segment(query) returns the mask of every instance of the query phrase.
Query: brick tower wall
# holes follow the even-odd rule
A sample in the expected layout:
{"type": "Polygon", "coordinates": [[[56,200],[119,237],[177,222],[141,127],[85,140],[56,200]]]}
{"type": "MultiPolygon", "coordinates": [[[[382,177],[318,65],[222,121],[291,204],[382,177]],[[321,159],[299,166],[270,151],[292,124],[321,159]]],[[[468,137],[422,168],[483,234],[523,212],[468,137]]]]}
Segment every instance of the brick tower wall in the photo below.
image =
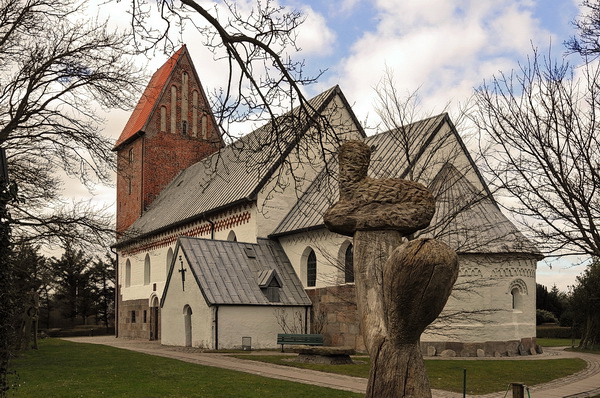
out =
{"type": "Polygon", "coordinates": [[[200,82],[187,52],[184,52],[162,88],[162,92],[149,118],[143,135],[129,143],[120,147],[118,151],[117,200],[117,232],[123,232],[149,207],[160,192],[178,173],[215,152],[222,147],[222,141],[200,82]],[[184,89],[184,73],[187,74],[187,90],[184,89]],[[183,101],[184,91],[187,91],[187,101],[183,101]],[[194,91],[198,97],[194,102],[194,91]],[[173,87],[176,96],[173,100],[173,87]],[[176,117],[172,120],[172,111],[176,117]],[[132,157],[129,150],[133,150],[132,157]]]}

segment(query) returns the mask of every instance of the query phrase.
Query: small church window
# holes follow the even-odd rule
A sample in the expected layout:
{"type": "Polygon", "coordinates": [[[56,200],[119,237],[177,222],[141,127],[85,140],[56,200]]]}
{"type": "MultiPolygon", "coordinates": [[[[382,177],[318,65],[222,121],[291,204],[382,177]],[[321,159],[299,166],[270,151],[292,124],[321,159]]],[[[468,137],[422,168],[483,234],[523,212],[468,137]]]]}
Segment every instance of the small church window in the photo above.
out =
{"type": "Polygon", "coordinates": [[[133,310],[131,312],[131,323],[136,323],[136,312],[137,311],[133,310]]]}
{"type": "Polygon", "coordinates": [[[131,195],[132,193],[132,179],[130,178],[127,179],[128,189],[128,194],[131,195]]]}
{"type": "Polygon", "coordinates": [[[316,254],[315,253],[311,248],[310,252],[307,257],[307,285],[308,287],[312,287],[316,286],[317,266],[316,254]]]}
{"type": "Polygon", "coordinates": [[[182,123],[182,135],[187,135],[187,131],[188,123],[186,120],[183,120],[182,123]]]}
{"type": "Polygon", "coordinates": [[[344,279],[345,283],[354,283],[354,279],[353,258],[353,248],[352,244],[349,244],[345,251],[344,262],[344,279]]]}
{"type": "Polygon", "coordinates": [[[147,310],[143,310],[143,323],[147,323],[147,310]]]}
{"type": "Polygon", "coordinates": [[[167,253],[166,264],[166,271],[165,275],[168,276],[169,271],[170,267],[173,257],[173,249],[171,248],[170,247],[167,253]]]}
{"type": "Polygon", "coordinates": [[[134,153],[133,148],[130,148],[128,154],[128,160],[130,164],[133,163],[134,157],[134,153]]]}
{"type": "Polygon", "coordinates": [[[228,233],[227,240],[227,241],[236,242],[237,242],[237,238],[235,233],[236,232],[232,230],[228,233]]]}
{"type": "Polygon", "coordinates": [[[512,309],[516,311],[518,311],[522,309],[522,299],[520,291],[517,287],[516,287],[511,290],[512,302],[512,309]]]}
{"type": "Polygon", "coordinates": [[[150,258],[148,254],[147,253],[145,258],[144,265],[144,285],[148,285],[150,284],[151,276],[151,265],[150,258]]]}
{"type": "Polygon", "coordinates": [[[131,263],[129,259],[126,261],[125,270],[125,287],[129,287],[131,284],[131,263]]]}

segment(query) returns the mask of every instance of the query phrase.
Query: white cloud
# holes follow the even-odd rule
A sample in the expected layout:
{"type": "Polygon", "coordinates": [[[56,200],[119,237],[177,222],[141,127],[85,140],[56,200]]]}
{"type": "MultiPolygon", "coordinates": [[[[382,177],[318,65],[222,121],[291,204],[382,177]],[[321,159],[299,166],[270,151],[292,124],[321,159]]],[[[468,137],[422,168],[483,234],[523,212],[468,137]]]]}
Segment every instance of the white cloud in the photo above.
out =
{"type": "Polygon", "coordinates": [[[304,6],[301,10],[306,18],[304,23],[300,27],[298,31],[297,45],[302,51],[301,56],[314,55],[316,56],[327,55],[331,53],[333,44],[336,39],[335,33],[327,26],[327,22],[323,15],[318,13],[310,7],[304,6]]]}
{"type": "Polygon", "coordinates": [[[353,44],[350,54],[341,60],[337,68],[338,74],[334,78],[350,98],[357,101],[356,109],[360,120],[372,107],[373,89],[387,68],[392,70],[401,90],[413,91],[419,87],[425,109],[438,112],[451,100],[463,100],[469,97],[474,87],[501,69],[507,71],[517,66],[517,58],[525,56],[531,49],[530,42],[550,37],[550,33],[542,29],[532,12],[533,2],[513,0],[495,1],[450,1],[428,0],[416,2],[400,2],[392,0],[380,0],[375,3],[377,9],[378,25],[353,44]]]}

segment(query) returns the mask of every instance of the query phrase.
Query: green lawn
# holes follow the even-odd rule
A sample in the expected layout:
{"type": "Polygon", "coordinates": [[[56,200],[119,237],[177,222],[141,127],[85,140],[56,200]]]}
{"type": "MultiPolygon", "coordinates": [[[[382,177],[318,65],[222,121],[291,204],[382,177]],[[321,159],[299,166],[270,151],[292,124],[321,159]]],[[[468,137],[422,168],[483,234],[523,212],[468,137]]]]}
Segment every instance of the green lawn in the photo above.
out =
{"type": "Polygon", "coordinates": [[[571,340],[573,339],[553,338],[537,338],[536,340],[539,345],[543,347],[571,347],[573,344],[576,348],[579,343],[579,339],[571,340]]]}
{"type": "MultiPolygon", "coordinates": [[[[457,360],[424,360],[432,388],[462,393],[464,369],[467,369],[467,394],[484,394],[506,390],[509,383],[514,382],[523,383],[530,386],[550,381],[576,372],[586,367],[586,362],[580,359],[555,359],[551,360],[457,360]]],[[[369,362],[368,357],[355,358],[359,363],[355,365],[327,365],[297,364],[288,360],[296,355],[281,356],[235,355],[239,358],[268,362],[288,366],[292,366],[360,377],[368,377],[369,371],[369,362]]]]}
{"type": "Polygon", "coordinates": [[[257,397],[359,397],[363,395],[313,386],[266,378],[249,374],[193,364],[100,345],[74,343],[55,339],[46,339],[40,342],[40,349],[36,351],[29,351],[12,362],[12,369],[18,373],[11,379],[18,387],[10,393],[8,397],[58,397],[62,398],[81,397],[204,397],[236,397],[250,398],[257,397]]]}

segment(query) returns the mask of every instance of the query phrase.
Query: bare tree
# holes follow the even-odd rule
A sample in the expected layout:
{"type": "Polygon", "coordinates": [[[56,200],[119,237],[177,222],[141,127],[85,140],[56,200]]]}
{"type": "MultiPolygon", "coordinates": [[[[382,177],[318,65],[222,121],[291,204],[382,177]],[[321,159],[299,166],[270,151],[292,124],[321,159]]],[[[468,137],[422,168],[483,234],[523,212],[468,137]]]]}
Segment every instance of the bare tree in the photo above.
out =
{"type": "Polygon", "coordinates": [[[595,58],[600,52],[600,43],[598,39],[600,38],[600,1],[596,0],[585,0],[581,3],[585,12],[572,22],[579,34],[572,37],[565,42],[565,45],[570,52],[578,53],[583,56],[595,58]]]}
{"type": "MultiPolygon", "coordinates": [[[[215,60],[223,62],[227,72],[226,84],[212,92],[211,107],[223,134],[231,141],[239,137],[230,130],[231,123],[246,122],[265,125],[266,134],[255,135],[256,142],[241,142],[237,149],[241,151],[261,153],[259,157],[252,157],[253,167],[271,168],[270,159],[277,158],[290,149],[290,143],[307,142],[304,146],[296,145],[294,150],[305,156],[316,152],[323,158],[329,157],[332,151],[331,142],[338,143],[340,139],[336,121],[318,112],[314,103],[310,103],[304,92],[304,87],[316,82],[323,72],[318,72],[315,77],[304,74],[304,61],[294,60],[291,55],[301,50],[297,44],[298,31],[305,18],[298,10],[288,11],[270,1],[258,2],[248,9],[232,1],[217,2],[210,7],[205,3],[194,0],[169,1],[131,0],[131,20],[136,36],[136,42],[140,49],[161,48],[170,53],[173,47],[170,33],[180,34],[184,27],[196,29],[205,47],[212,51],[215,60]],[[316,134],[304,134],[308,127],[317,130],[316,134]]],[[[290,183],[303,184],[302,172],[286,158],[286,167],[282,167],[276,178],[277,189],[290,183]],[[290,171],[287,177],[280,175],[285,171],[290,171]]]]}
{"type": "Polygon", "coordinates": [[[553,255],[573,254],[595,256],[600,255],[600,232],[598,222],[600,218],[600,138],[598,134],[598,81],[600,70],[597,64],[587,63],[574,70],[566,61],[554,61],[535,53],[520,70],[497,76],[476,91],[476,106],[470,116],[481,135],[482,150],[487,152],[484,170],[492,187],[516,200],[502,202],[505,208],[517,216],[545,253],[553,255]]]}
{"type": "Polygon", "coordinates": [[[109,217],[88,204],[69,205],[61,201],[61,179],[65,174],[78,179],[90,187],[96,183],[110,182],[113,161],[110,140],[102,135],[99,126],[102,121],[98,115],[100,108],[129,108],[138,88],[139,69],[133,64],[127,35],[109,31],[106,23],[82,18],[83,3],[75,0],[0,0],[0,62],[2,78],[0,84],[0,144],[6,148],[11,177],[18,184],[20,201],[11,208],[14,221],[13,235],[24,240],[53,243],[66,234],[96,242],[102,241],[102,235],[111,230],[109,217]]]}

